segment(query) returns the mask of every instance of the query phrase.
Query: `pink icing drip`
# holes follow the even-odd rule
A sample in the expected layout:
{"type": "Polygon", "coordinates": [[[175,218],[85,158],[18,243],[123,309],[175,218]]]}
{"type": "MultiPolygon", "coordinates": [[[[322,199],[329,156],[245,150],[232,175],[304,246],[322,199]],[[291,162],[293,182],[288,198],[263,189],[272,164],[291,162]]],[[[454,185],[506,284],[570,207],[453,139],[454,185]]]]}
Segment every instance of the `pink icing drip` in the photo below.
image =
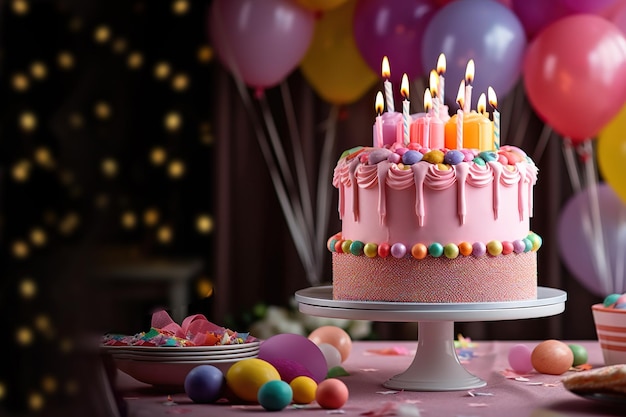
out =
{"type": "Polygon", "coordinates": [[[378,169],[377,172],[379,191],[379,197],[378,208],[380,219],[380,224],[383,225],[385,224],[386,212],[386,179],[391,163],[387,162],[380,162],[377,166],[378,169]]]}
{"type": "Polygon", "coordinates": [[[466,194],[466,183],[468,172],[468,166],[464,164],[461,164],[453,166],[456,172],[457,184],[457,207],[460,224],[463,225],[465,222],[465,217],[467,213],[466,194]]]}
{"type": "Polygon", "coordinates": [[[526,169],[525,165],[517,163],[516,165],[519,171],[518,195],[518,208],[520,221],[524,220],[523,219],[524,209],[524,184],[526,176],[526,169]]]}
{"type": "Polygon", "coordinates": [[[493,169],[494,173],[493,186],[493,201],[494,219],[498,219],[499,210],[500,204],[500,189],[501,185],[500,181],[502,174],[502,164],[490,162],[489,165],[493,169]]]}
{"type": "Polygon", "coordinates": [[[355,172],[359,164],[358,158],[354,158],[354,160],[350,163],[349,168],[349,173],[350,183],[352,184],[353,202],[353,215],[355,221],[359,221],[359,207],[358,203],[359,199],[358,188],[357,183],[355,177],[355,172]]]}
{"type": "Polygon", "coordinates": [[[416,195],[415,206],[415,210],[418,221],[418,224],[421,228],[424,224],[424,220],[425,214],[423,193],[425,177],[429,167],[427,164],[418,163],[411,166],[414,175],[415,189],[416,195]]]}

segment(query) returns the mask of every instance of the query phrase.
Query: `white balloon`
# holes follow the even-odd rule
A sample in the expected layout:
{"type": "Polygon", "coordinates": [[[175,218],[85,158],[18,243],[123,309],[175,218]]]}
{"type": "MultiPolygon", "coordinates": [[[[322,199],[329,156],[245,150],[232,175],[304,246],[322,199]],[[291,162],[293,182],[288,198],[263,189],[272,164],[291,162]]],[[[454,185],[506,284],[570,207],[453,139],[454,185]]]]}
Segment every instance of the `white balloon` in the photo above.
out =
{"type": "Polygon", "coordinates": [[[325,343],[320,343],[322,344],[317,345],[322,352],[325,358],[327,363],[328,369],[341,365],[341,353],[333,345],[325,343]]]}

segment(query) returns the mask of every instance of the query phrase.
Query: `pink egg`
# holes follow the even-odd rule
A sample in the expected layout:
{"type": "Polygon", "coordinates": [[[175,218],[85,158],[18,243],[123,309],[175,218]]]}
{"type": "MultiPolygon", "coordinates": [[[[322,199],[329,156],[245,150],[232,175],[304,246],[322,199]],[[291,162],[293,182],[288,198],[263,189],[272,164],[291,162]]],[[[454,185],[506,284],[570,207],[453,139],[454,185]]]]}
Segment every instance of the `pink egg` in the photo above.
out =
{"type": "Polygon", "coordinates": [[[341,380],[334,378],[330,378],[321,382],[316,389],[315,399],[320,406],[325,409],[337,409],[342,407],[347,402],[349,395],[349,391],[346,385],[341,380]]]}
{"type": "Polygon", "coordinates": [[[322,352],[326,360],[328,369],[335,367],[340,365],[342,361],[341,354],[334,346],[327,343],[322,343],[318,345],[318,346],[322,352]]]}
{"type": "Polygon", "coordinates": [[[351,351],[352,345],[352,341],[348,333],[344,330],[336,326],[322,326],[310,333],[308,337],[311,341],[317,345],[324,343],[334,346],[341,354],[342,362],[347,359],[351,351]]]}
{"type": "Polygon", "coordinates": [[[519,374],[525,374],[529,372],[533,369],[531,358],[532,350],[525,345],[521,344],[516,344],[509,350],[508,357],[508,361],[510,366],[512,370],[519,374]]]}
{"type": "Polygon", "coordinates": [[[270,363],[274,361],[293,361],[305,367],[310,373],[313,379],[318,383],[325,378],[328,370],[326,360],[318,346],[306,337],[301,335],[295,334],[285,333],[273,336],[262,342],[259,348],[258,358],[266,361],[270,363]]]}

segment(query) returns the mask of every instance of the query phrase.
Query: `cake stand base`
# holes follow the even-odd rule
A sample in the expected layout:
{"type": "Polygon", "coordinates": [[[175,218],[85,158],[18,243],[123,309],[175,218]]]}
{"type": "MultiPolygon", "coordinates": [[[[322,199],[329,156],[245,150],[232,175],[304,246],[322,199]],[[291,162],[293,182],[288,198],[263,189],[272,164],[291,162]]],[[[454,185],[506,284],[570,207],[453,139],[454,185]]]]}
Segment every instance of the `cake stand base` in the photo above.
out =
{"type": "Polygon", "coordinates": [[[446,391],[472,389],[485,386],[486,382],[468,372],[460,363],[456,354],[454,342],[454,322],[448,321],[440,322],[418,322],[418,342],[415,357],[408,369],[384,382],[383,386],[390,389],[417,391],[446,391]]]}
{"type": "Polygon", "coordinates": [[[393,377],[383,383],[384,387],[397,390],[420,391],[452,391],[479,388],[485,386],[486,382],[468,372],[458,360],[454,344],[454,322],[508,320],[544,317],[559,314],[564,311],[567,295],[563,290],[539,287],[537,298],[532,300],[505,302],[467,303],[411,303],[332,300],[332,286],[306,288],[295,293],[301,312],[315,316],[359,320],[407,322],[416,321],[418,325],[418,341],[415,356],[411,364],[404,372],[393,377]]]}

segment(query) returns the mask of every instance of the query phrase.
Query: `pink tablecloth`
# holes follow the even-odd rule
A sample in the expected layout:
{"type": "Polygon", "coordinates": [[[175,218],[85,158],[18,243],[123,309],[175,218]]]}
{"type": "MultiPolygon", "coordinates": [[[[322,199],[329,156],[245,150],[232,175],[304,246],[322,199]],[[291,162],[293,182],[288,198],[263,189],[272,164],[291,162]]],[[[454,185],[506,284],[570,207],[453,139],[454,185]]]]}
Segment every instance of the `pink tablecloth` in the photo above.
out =
{"type": "MultiPolygon", "coordinates": [[[[571,416],[626,416],[626,407],[581,398],[564,389],[560,381],[563,377],[531,373],[525,382],[506,377],[503,373],[508,367],[507,356],[509,349],[518,342],[488,341],[478,341],[473,349],[473,357],[466,362],[462,361],[468,371],[487,382],[485,387],[469,391],[429,392],[391,391],[381,386],[385,381],[395,375],[404,371],[411,363],[417,342],[380,341],[376,342],[355,342],[350,356],[343,366],[350,374],[341,378],[349,388],[350,398],[342,409],[329,412],[312,403],[305,410],[289,407],[279,412],[281,416],[298,414],[305,417],[326,416],[337,413],[354,416],[371,415],[371,411],[379,411],[390,402],[409,405],[417,408],[421,417],[504,416],[560,417],[571,416]],[[371,352],[389,348],[408,351],[405,355],[383,355],[371,352]]],[[[200,416],[248,416],[269,413],[257,405],[240,405],[224,404],[214,405],[194,404],[183,392],[169,395],[137,381],[125,374],[119,372],[116,385],[124,399],[129,417],[185,415],[189,417],[200,416]]],[[[589,363],[595,367],[603,366],[601,351],[597,341],[575,341],[588,349],[589,363]]],[[[539,341],[529,341],[524,343],[532,349],[539,341]]]]}

